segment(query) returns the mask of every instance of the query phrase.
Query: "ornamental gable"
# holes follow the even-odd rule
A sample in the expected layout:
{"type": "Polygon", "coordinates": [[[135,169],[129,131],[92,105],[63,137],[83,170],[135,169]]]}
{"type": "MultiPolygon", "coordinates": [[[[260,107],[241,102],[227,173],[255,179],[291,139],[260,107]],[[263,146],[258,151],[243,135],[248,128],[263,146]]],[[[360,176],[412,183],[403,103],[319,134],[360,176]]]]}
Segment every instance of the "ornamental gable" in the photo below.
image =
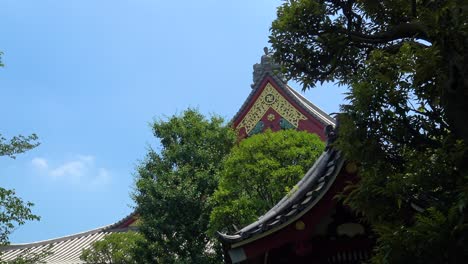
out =
{"type": "Polygon", "coordinates": [[[262,132],[268,129],[275,131],[283,129],[295,129],[317,134],[323,140],[325,140],[324,128],[328,125],[335,125],[335,120],[288,85],[286,81],[280,73],[280,67],[274,63],[269,55],[266,54],[261,57],[261,62],[254,65],[252,91],[232,121],[234,127],[238,133],[240,139],[262,132]]]}
{"type": "Polygon", "coordinates": [[[258,93],[260,94],[235,128],[237,131],[244,130],[243,132],[248,136],[262,132],[266,129],[270,129],[274,131],[281,129],[298,129],[300,120],[301,121],[307,120],[307,117],[291,103],[269,82],[267,82],[264,88],[258,93]]]}

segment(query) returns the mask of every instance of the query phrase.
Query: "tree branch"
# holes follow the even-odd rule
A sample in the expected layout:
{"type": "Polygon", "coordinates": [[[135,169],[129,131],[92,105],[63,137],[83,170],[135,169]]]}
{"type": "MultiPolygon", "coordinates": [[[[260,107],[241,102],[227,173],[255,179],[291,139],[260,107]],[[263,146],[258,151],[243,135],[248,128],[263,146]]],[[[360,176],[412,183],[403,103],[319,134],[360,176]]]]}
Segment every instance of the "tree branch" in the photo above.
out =
{"type": "Polygon", "coordinates": [[[431,42],[425,28],[421,24],[417,23],[405,23],[396,26],[387,31],[378,33],[371,35],[365,34],[360,32],[352,31],[347,30],[349,29],[335,27],[331,28],[336,32],[346,34],[352,41],[376,44],[386,43],[387,42],[405,38],[418,38],[426,41],[431,42]]]}

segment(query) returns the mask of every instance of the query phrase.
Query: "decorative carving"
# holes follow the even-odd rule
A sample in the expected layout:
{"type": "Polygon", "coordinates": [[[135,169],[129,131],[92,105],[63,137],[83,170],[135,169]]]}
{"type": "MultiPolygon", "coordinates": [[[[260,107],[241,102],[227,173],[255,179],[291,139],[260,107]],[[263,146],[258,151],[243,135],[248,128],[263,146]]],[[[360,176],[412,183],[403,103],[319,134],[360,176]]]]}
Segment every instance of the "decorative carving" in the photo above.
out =
{"type": "Polygon", "coordinates": [[[253,88],[262,80],[265,74],[269,74],[276,77],[281,81],[285,83],[286,83],[286,81],[282,73],[281,72],[281,66],[273,61],[269,52],[267,48],[263,50],[266,54],[261,57],[261,62],[259,63],[254,64],[253,69],[254,69],[253,74],[253,81],[254,83],[250,86],[253,88]]]}
{"type": "Polygon", "coordinates": [[[264,127],[264,123],[261,121],[259,121],[256,125],[248,134],[248,136],[249,136],[260,133],[263,131],[264,127]]]}
{"type": "Polygon", "coordinates": [[[239,130],[243,127],[245,127],[246,133],[249,134],[254,129],[257,124],[265,114],[270,107],[278,113],[281,117],[295,128],[297,128],[300,120],[306,120],[307,118],[292,105],[269,83],[268,83],[254,104],[236,128],[239,130]]]}
{"type": "Polygon", "coordinates": [[[282,129],[284,130],[289,129],[293,129],[297,128],[286,120],[287,119],[281,118],[279,123],[281,128],[282,129]]]}
{"type": "Polygon", "coordinates": [[[264,99],[266,104],[271,105],[276,101],[276,98],[274,94],[268,93],[265,97],[264,99]]]}
{"type": "Polygon", "coordinates": [[[327,139],[326,146],[326,150],[328,150],[331,146],[332,143],[336,140],[337,136],[337,132],[335,127],[332,126],[334,125],[327,125],[324,129],[324,134],[326,135],[327,139]]]}
{"type": "Polygon", "coordinates": [[[306,224],[302,221],[300,220],[296,222],[295,225],[296,230],[301,231],[305,229],[306,228],[306,224]]]}
{"type": "Polygon", "coordinates": [[[268,120],[270,121],[274,121],[276,117],[275,116],[274,114],[269,114],[267,117],[268,120]]]}

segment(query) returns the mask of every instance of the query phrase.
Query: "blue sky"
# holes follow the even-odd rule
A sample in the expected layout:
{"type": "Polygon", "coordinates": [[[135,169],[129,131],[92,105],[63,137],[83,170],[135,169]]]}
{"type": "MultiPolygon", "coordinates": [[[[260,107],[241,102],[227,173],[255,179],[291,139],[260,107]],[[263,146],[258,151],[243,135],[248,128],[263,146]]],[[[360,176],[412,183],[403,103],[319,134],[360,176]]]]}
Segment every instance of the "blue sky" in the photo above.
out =
{"type": "MultiPolygon", "coordinates": [[[[0,158],[0,186],[15,189],[20,197],[35,203],[33,211],[42,217],[41,222],[29,222],[17,229],[11,237],[12,242],[31,242],[79,232],[116,222],[131,212],[133,203],[130,197],[134,183],[135,167],[144,158],[148,146],[158,146],[149,125],[153,120],[181,112],[188,107],[195,107],[205,114],[218,114],[229,119],[237,112],[250,91],[253,64],[259,62],[264,47],[268,45],[269,26],[276,16],[276,8],[282,2],[271,0],[212,0],[190,1],[130,0],[1,0],[0,5],[0,49],[5,67],[0,69],[0,133],[8,137],[19,134],[38,133],[41,145],[15,159],[0,158]]],[[[305,93],[306,97],[328,112],[336,112],[343,97],[344,88],[328,85],[305,93]]]]}

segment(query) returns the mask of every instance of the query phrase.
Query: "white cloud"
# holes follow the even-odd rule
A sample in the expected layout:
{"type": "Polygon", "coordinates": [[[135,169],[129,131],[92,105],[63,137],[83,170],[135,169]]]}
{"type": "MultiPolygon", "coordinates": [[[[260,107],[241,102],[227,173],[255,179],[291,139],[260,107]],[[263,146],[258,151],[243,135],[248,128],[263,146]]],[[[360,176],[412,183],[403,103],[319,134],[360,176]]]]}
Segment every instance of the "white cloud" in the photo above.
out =
{"type": "Polygon", "coordinates": [[[92,186],[100,186],[108,184],[111,180],[111,174],[107,169],[95,166],[95,157],[90,155],[78,155],[73,159],[65,162],[57,166],[49,166],[49,162],[43,158],[34,158],[31,162],[34,168],[42,174],[44,174],[55,180],[59,180],[73,183],[74,184],[80,184],[92,186]]]}
{"type": "Polygon", "coordinates": [[[87,163],[91,163],[94,162],[94,158],[95,160],[94,156],[88,155],[79,155],[77,156],[79,160],[87,163]]]}
{"type": "Polygon", "coordinates": [[[111,178],[110,174],[108,170],[104,168],[99,168],[97,176],[94,179],[92,183],[93,186],[101,185],[105,185],[109,183],[111,179],[111,178]]]}
{"type": "Polygon", "coordinates": [[[79,155],[76,160],[73,160],[65,163],[50,171],[50,175],[54,176],[55,177],[71,177],[78,178],[83,176],[89,169],[93,167],[94,163],[94,157],[92,156],[83,156],[79,155]]]}
{"type": "Polygon", "coordinates": [[[44,170],[48,168],[48,164],[46,159],[36,157],[38,158],[34,158],[31,162],[33,166],[37,169],[42,170],[44,170]]]}

